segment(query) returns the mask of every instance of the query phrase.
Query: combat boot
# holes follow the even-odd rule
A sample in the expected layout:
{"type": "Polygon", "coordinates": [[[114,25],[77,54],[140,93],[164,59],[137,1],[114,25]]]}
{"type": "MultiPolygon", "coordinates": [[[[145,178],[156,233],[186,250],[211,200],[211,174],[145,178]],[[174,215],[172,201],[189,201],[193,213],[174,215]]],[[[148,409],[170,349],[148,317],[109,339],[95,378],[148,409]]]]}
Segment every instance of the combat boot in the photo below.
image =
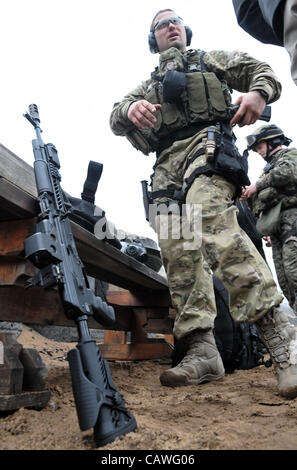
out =
{"type": "Polygon", "coordinates": [[[223,379],[225,371],[221,357],[217,349],[216,343],[211,329],[206,330],[198,329],[189,334],[185,339],[187,350],[186,354],[179,364],[175,367],[167,370],[162,373],[160,377],[161,384],[165,386],[172,386],[193,385],[215,380],[219,380],[223,379]]]}
{"type": "Polygon", "coordinates": [[[262,340],[269,352],[274,365],[277,378],[279,392],[281,396],[288,398],[293,398],[297,396],[297,340],[295,327],[287,320],[287,315],[278,308],[275,307],[265,314],[266,315],[256,322],[257,327],[259,331],[262,340]]]}

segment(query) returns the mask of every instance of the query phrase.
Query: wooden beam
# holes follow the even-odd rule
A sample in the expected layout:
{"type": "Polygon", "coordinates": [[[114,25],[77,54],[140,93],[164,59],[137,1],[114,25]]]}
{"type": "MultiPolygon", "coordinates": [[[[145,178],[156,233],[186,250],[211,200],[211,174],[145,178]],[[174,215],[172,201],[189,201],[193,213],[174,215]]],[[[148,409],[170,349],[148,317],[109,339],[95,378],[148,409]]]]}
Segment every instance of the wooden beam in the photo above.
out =
{"type": "Polygon", "coordinates": [[[153,295],[147,291],[139,292],[133,292],[126,290],[123,291],[107,291],[106,298],[108,303],[125,306],[134,307],[144,307],[142,306],[151,307],[156,307],[154,306],[163,307],[171,307],[171,300],[170,296],[169,291],[156,291],[153,295]]]}
{"type": "MultiPolygon", "coordinates": [[[[1,144],[0,145],[0,176],[5,178],[15,185],[22,189],[26,192],[34,196],[38,195],[37,194],[34,173],[33,167],[28,164],[11,151],[1,144]]],[[[33,155],[32,160],[33,162],[33,155]]]]}
{"type": "Polygon", "coordinates": [[[88,231],[74,223],[70,223],[76,243],[78,252],[85,265],[89,275],[130,290],[142,290],[147,289],[167,291],[168,287],[166,278],[160,275],[135,259],[123,253],[118,249],[105,242],[98,239],[88,231]]]}
{"type": "Polygon", "coordinates": [[[2,177],[0,177],[0,220],[13,220],[31,217],[38,213],[38,208],[37,199],[9,181],[2,177]]]}
{"type": "MultiPolygon", "coordinates": [[[[87,273],[91,276],[130,290],[143,290],[148,289],[167,292],[168,288],[166,279],[142,263],[123,253],[118,249],[105,242],[98,239],[91,233],[79,226],[75,223],[71,221],[71,227],[79,255],[84,263],[87,273]]],[[[35,228],[35,218],[31,218],[18,221],[0,222],[0,257],[15,254],[21,254],[23,250],[23,240],[34,232],[35,228]]]]}
{"type": "Polygon", "coordinates": [[[17,394],[9,395],[0,395],[0,411],[16,410],[22,408],[28,408],[41,409],[45,407],[49,401],[51,393],[48,389],[43,391],[23,392],[17,394]]]}
{"type": "Polygon", "coordinates": [[[32,264],[20,257],[0,257],[0,285],[19,285],[24,286],[27,280],[35,275],[35,270],[32,264]]]}
{"type": "Polygon", "coordinates": [[[116,344],[100,344],[100,350],[104,358],[108,360],[149,360],[158,359],[162,357],[171,357],[172,353],[172,347],[168,343],[163,340],[159,342],[145,343],[116,344]]]}
{"type": "Polygon", "coordinates": [[[24,240],[28,237],[34,233],[35,221],[34,217],[29,219],[17,220],[10,221],[0,222],[0,257],[7,256],[11,256],[20,255],[24,250],[24,240]]]}
{"type": "MultiPolygon", "coordinates": [[[[74,326],[75,322],[67,318],[62,307],[59,295],[55,290],[45,290],[40,287],[33,287],[26,289],[20,286],[0,286],[0,321],[22,322],[28,324],[38,324],[64,326],[74,326]]],[[[131,331],[132,314],[131,310],[121,307],[118,310],[115,306],[116,321],[112,328],[118,330],[131,331]]],[[[90,328],[104,329],[106,327],[97,323],[91,316],[88,323],[90,328]]]]}
{"type": "MultiPolygon", "coordinates": [[[[20,286],[0,286],[0,321],[22,322],[28,324],[38,324],[64,326],[75,326],[74,321],[66,318],[62,307],[58,292],[51,290],[45,290],[40,287],[33,287],[26,289],[20,286]]],[[[146,308],[146,321],[144,325],[144,331],[152,333],[162,333],[167,334],[172,332],[172,326],[173,320],[168,317],[168,308],[164,307],[157,307],[153,308],[146,308]]],[[[133,310],[129,307],[113,305],[117,322],[109,329],[115,330],[128,331],[132,331],[134,327],[134,317],[138,309],[133,310]]],[[[89,317],[89,328],[105,329],[105,326],[98,323],[91,317],[89,317]]]]}

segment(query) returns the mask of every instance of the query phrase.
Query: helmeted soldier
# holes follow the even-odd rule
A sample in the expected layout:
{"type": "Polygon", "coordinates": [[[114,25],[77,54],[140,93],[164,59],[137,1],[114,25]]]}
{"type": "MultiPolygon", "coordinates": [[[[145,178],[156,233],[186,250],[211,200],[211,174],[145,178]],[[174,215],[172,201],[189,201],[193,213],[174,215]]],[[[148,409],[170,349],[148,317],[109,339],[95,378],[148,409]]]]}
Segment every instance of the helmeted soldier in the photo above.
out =
{"type": "Polygon", "coordinates": [[[149,48],[154,53],[159,53],[159,65],[148,79],[114,105],[110,120],[111,128],[116,135],[126,136],[133,145],[145,154],[156,151],[151,197],[155,204],[164,204],[170,207],[185,204],[191,232],[195,226],[195,207],[202,207],[202,231],[201,244],[187,245],[184,236],[174,236],[170,229],[183,217],[175,212],[164,214],[156,212],[155,223],[173,306],[176,311],[174,333],[177,339],[185,338],[187,349],[186,355],[176,367],[164,371],[160,376],[161,384],[168,386],[188,385],[223,379],[224,367],[215,342],[213,331],[216,312],[212,277],[213,273],[222,281],[229,293],[231,314],[236,321],[256,322],[262,335],[269,338],[268,347],[273,357],[278,377],[278,385],[281,395],[297,396],[297,367],[292,365],[288,345],[295,345],[278,332],[290,326],[277,307],[283,298],[277,289],[268,267],[249,238],[238,226],[234,199],[249,182],[244,159],[239,155],[231,127],[237,123],[242,126],[254,123],[263,111],[265,104],[279,99],[281,86],[270,67],[243,52],[209,51],[186,48],[191,44],[192,31],[173,10],[160,10],[153,19],[149,35],[149,48]],[[239,108],[230,122],[231,88],[244,93],[235,101],[239,108]],[[169,237],[161,236],[165,225],[169,226],[169,237]]]}
{"type": "Polygon", "coordinates": [[[255,132],[247,136],[248,149],[259,153],[266,162],[262,175],[256,183],[245,188],[243,192],[243,198],[250,198],[254,214],[260,219],[259,225],[263,235],[270,236],[276,272],[279,284],[291,307],[297,312],[297,304],[296,300],[297,290],[297,148],[286,148],[292,142],[277,125],[272,124],[259,127],[255,132]]]}

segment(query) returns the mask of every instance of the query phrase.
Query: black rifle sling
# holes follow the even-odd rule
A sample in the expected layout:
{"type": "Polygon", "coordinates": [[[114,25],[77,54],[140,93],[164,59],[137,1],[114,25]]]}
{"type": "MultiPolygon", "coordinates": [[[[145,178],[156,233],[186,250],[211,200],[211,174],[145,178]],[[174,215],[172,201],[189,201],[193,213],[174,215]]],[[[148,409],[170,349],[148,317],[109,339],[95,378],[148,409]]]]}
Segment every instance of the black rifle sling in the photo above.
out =
{"type": "Polygon", "coordinates": [[[90,161],[88,167],[87,177],[84,184],[83,191],[81,194],[81,199],[85,200],[94,204],[95,200],[95,194],[97,190],[98,184],[102,174],[103,166],[102,164],[94,161],[90,161]]]}

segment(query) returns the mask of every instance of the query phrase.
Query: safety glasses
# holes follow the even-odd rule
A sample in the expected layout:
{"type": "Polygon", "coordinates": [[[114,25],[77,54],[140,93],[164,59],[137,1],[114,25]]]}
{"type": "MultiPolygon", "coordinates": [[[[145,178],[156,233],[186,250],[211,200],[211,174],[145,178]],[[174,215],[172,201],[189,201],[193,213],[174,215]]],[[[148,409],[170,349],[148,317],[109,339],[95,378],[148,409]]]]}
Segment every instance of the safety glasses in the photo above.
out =
{"type": "Polygon", "coordinates": [[[179,17],[172,17],[164,19],[156,23],[153,29],[154,32],[166,29],[169,25],[169,23],[172,23],[174,25],[182,25],[184,24],[182,19],[179,17]]]}

